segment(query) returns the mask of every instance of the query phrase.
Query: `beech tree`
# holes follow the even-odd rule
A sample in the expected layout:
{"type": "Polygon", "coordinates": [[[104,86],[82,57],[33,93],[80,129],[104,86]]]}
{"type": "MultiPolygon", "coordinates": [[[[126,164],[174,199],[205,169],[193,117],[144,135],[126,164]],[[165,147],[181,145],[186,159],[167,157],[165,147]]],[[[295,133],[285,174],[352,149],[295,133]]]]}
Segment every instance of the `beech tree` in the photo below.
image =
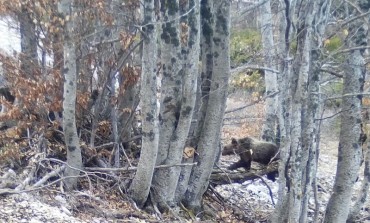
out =
{"type": "MultiPolygon", "coordinates": [[[[120,182],[120,186],[127,186],[129,194],[140,208],[149,200],[163,212],[182,204],[198,213],[202,207],[202,198],[208,186],[214,164],[220,152],[221,132],[230,72],[230,0],[188,0],[125,0],[37,1],[15,1],[0,1],[0,10],[19,24],[21,53],[15,57],[0,55],[3,65],[0,77],[2,98],[1,130],[16,127],[20,129],[12,139],[0,139],[2,145],[27,133],[27,140],[36,135],[40,143],[39,150],[50,156],[49,143],[56,134],[60,136],[58,157],[66,156],[65,185],[67,189],[76,189],[81,168],[95,166],[105,168],[114,166],[118,168],[132,166],[126,153],[133,147],[140,156],[133,178],[128,184],[120,182]],[[55,115],[63,111],[62,123],[46,114],[55,115]],[[133,126],[136,111],[142,124],[133,126]]],[[[271,222],[307,222],[312,191],[318,189],[315,184],[320,140],[319,115],[323,106],[320,82],[322,78],[332,73],[343,80],[340,143],[338,150],[338,164],[334,188],[325,215],[325,222],[354,222],[367,198],[369,183],[369,154],[365,158],[365,179],[356,201],[351,209],[352,187],[358,175],[361,157],[360,135],[363,85],[365,80],[369,13],[370,4],[365,1],[293,0],[268,1],[263,0],[253,4],[259,12],[263,62],[266,89],[265,114],[261,138],[268,141],[274,141],[276,123],[280,127],[279,199],[271,218],[271,222]],[[342,33],[343,47],[331,53],[326,47],[337,33],[342,33]],[[277,5],[277,28],[273,29],[273,21],[272,4],[277,5]],[[343,16],[336,20],[334,8],[342,9],[343,16]],[[332,66],[334,59],[341,71],[332,66]]],[[[23,149],[30,150],[21,143],[11,142],[23,149]]],[[[117,175],[111,171],[110,177],[116,180],[117,175]]],[[[316,210],[314,221],[320,220],[316,210]]]]}
{"type": "MultiPolygon", "coordinates": [[[[199,41],[199,3],[196,1],[182,1],[180,5],[177,1],[172,1],[170,5],[168,1],[162,1],[162,15],[164,19],[169,21],[162,25],[161,36],[161,54],[162,72],[160,118],[160,139],[157,165],[161,164],[174,165],[181,163],[192,119],[195,101],[195,96],[197,83],[196,79],[198,75],[199,41]],[[181,13],[189,13],[189,15],[179,21],[181,13]]],[[[176,189],[180,174],[180,166],[156,170],[153,180],[153,190],[159,201],[160,207],[164,208],[168,205],[175,206],[176,189]]]]}
{"type": "MultiPolygon", "coordinates": [[[[352,190],[358,174],[362,156],[361,135],[362,122],[361,118],[362,100],[362,95],[366,71],[364,56],[365,51],[363,46],[367,46],[368,38],[368,26],[363,24],[370,22],[366,15],[363,22],[360,18],[350,23],[348,29],[348,35],[345,41],[345,45],[350,50],[346,57],[346,63],[344,67],[344,84],[342,99],[341,127],[340,132],[340,137],[338,149],[338,161],[333,193],[329,201],[326,211],[324,222],[346,222],[350,211],[352,190]]],[[[347,7],[354,7],[349,10],[353,16],[361,13],[368,12],[370,8],[370,2],[358,2],[358,7],[350,3],[347,7]]],[[[350,221],[354,221],[355,216],[360,204],[356,204],[355,208],[355,212],[351,213],[350,221]]]]}
{"type": "Polygon", "coordinates": [[[279,50],[284,56],[280,71],[282,71],[279,81],[279,88],[280,92],[285,91],[287,87],[289,91],[279,96],[279,121],[281,128],[281,160],[279,170],[279,200],[272,219],[273,222],[305,222],[307,219],[307,207],[311,189],[312,182],[316,175],[316,138],[314,121],[316,116],[319,100],[318,96],[320,92],[318,86],[319,76],[317,62],[318,57],[312,49],[319,48],[321,43],[316,41],[314,37],[322,38],[322,28],[326,26],[329,6],[327,1],[299,1],[299,9],[295,5],[297,2],[292,1],[291,4],[285,4],[285,24],[281,26],[280,35],[284,34],[281,39],[285,43],[279,47],[285,47],[279,50]],[[290,58],[289,53],[291,36],[293,31],[297,37],[297,49],[294,55],[293,66],[289,65],[290,58]],[[298,17],[297,23],[291,24],[291,18],[297,14],[298,17]],[[291,31],[291,27],[297,28],[291,31]]]}
{"type": "Polygon", "coordinates": [[[276,140],[275,133],[276,135],[277,113],[276,115],[277,105],[277,97],[271,95],[275,94],[277,90],[277,73],[271,71],[271,70],[276,70],[276,49],[274,43],[272,18],[270,2],[269,0],[263,3],[259,8],[260,10],[259,14],[260,26],[262,41],[264,64],[265,67],[269,68],[264,71],[265,75],[265,86],[266,88],[265,93],[267,97],[265,101],[265,119],[262,128],[261,139],[271,142],[275,142],[276,140]]]}
{"type": "Polygon", "coordinates": [[[58,10],[61,14],[65,22],[63,39],[64,63],[63,67],[64,83],[63,106],[63,128],[66,146],[67,148],[67,166],[65,172],[65,178],[66,187],[70,189],[77,187],[78,176],[82,167],[82,159],[79,138],[77,134],[76,119],[76,90],[77,86],[76,49],[76,43],[74,37],[76,30],[75,22],[77,18],[75,14],[74,5],[72,0],[62,0],[58,6],[58,10]]]}
{"type": "MultiPolygon", "coordinates": [[[[143,139],[141,155],[138,168],[131,189],[133,198],[140,206],[144,204],[149,192],[149,187],[154,188],[151,192],[152,201],[156,202],[161,209],[167,209],[183,201],[190,209],[200,210],[202,197],[207,188],[209,178],[217,155],[223,116],[226,100],[227,86],[230,66],[229,57],[230,1],[221,1],[216,3],[202,1],[201,11],[206,9],[208,13],[202,14],[209,23],[202,25],[202,57],[208,57],[203,69],[208,71],[210,87],[197,94],[208,94],[208,101],[204,108],[198,110],[194,110],[196,95],[197,86],[200,27],[199,1],[191,1],[173,2],[161,1],[161,14],[164,20],[162,24],[160,44],[161,49],[160,54],[162,66],[161,100],[160,102],[159,125],[152,121],[158,117],[153,117],[157,108],[154,102],[156,98],[154,90],[155,85],[153,76],[150,77],[152,82],[146,80],[145,69],[142,84],[142,99],[152,99],[151,103],[143,101],[143,111],[150,105],[152,110],[144,112],[143,123],[143,139]],[[197,156],[193,159],[195,163],[191,175],[188,168],[181,169],[175,165],[181,164],[184,148],[187,144],[188,137],[194,112],[199,112],[198,117],[205,116],[196,124],[201,129],[195,144],[197,156]],[[156,165],[164,164],[168,167],[155,170],[154,175],[150,176],[154,167],[148,157],[152,159],[157,157],[156,165]],[[154,154],[159,144],[155,137],[159,129],[160,140],[158,154],[154,154]],[[154,134],[149,134],[147,128],[148,124],[154,134]],[[151,140],[146,141],[146,136],[151,136],[151,140]],[[178,19],[185,15],[187,19],[178,19]],[[205,47],[212,46],[210,51],[205,47]],[[152,184],[148,182],[152,176],[152,184]],[[150,93],[145,94],[150,88],[150,93]],[[150,118],[146,117],[150,114],[150,118]]],[[[143,68],[151,64],[150,75],[155,75],[153,51],[143,53],[143,68]],[[150,56],[151,62],[145,59],[150,56]]],[[[151,45],[144,45],[143,51],[155,46],[154,38],[150,37],[151,45]]],[[[155,20],[151,20],[143,24],[153,24],[155,20]]],[[[154,19],[153,14],[143,17],[154,19]]],[[[149,7],[154,7],[152,2],[149,7]]],[[[203,103],[199,99],[197,103],[203,103]]],[[[150,35],[155,35],[155,31],[150,35]]]]}
{"type": "Polygon", "coordinates": [[[159,139],[159,120],[156,94],[157,92],[156,86],[157,70],[156,66],[157,58],[157,26],[155,16],[154,0],[145,0],[143,6],[144,11],[143,14],[143,47],[141,85],[141,90],[140,94],[143,106],[142,109],[142,145],[140,158],[137,171],[129,189],[130,194],[139,207],[143,206],[147,199],[149,192],[154,171],[157,156],[159,139]]]}
{"type": "MultiPolygon", "coordinates": [[[[195,159],[198,164],[194,166],[190,177],[189,184],[184,200],[185,204],[198,211],[201,206],[202,197],[207,188],[210,174],[218,152],[218,142],[222,125],[223,118],[227,93],[227,84],[229,79],[230,69],[229,47],[230,29],[230,1],[221,1],[213,2],[213,7],[209,7],[210,2],[206,1],[202,1],[204,9],[210,9],[214,12],[213,19],[213,25],[208,30],[203,28],[202,32],[206,31],[207,39],[204,41],[211,40],[212,48],[212,75],[207,106],[206,113],[203,125],[198,127],[202,128],[197,147],[197,153],[199,154],[195,159]]],[[[205,64],[207,67],[209,64],[205,64]]]]}

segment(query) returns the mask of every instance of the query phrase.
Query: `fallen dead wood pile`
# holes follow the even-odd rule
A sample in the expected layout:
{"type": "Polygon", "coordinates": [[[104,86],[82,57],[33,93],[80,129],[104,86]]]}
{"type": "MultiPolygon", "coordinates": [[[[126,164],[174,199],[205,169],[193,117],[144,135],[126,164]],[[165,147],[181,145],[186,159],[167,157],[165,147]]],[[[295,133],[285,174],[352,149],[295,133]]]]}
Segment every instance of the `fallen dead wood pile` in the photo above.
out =
{"type": "Polygon", "coordinates": [[[268,174],[271,173],[276,173],[278,170],[278,163],[276,160],[266,167],[258,169],[252,169],[248,171],[243,171],[245,170],[239,171],[218,170],[214,170],[211,175],[210,180],[210,184],[214,185],[219,185],[235,183],[242,183],[246,181],[255,179],[268,174]]]}

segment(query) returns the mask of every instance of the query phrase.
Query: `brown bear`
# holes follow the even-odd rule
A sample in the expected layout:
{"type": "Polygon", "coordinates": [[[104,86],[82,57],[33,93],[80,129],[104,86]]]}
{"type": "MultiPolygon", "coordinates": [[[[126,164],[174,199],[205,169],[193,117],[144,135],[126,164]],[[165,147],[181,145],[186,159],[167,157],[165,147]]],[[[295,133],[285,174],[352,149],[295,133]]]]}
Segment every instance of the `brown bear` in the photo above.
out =
{"type": "MultiPolygon", "coordinates": [[[[238,168],[243,167],[248,171],[251,167],[251,163],[252,161],[260,163],[266,165],[270,163],[271,159],[276,160],[279,158],[277,154],[278,152],[278,148],[275,144],[264,141],[260,141],[250,137],[244,137],[246,138],[238,139],[232,138],[232,143],[225,146],[222,152],[222,155],[227,155],[236,154],[240,156],[240,160],[227,168],[230,170],[234,170],[238,168]]],[[[269,180],[272,176],[268,176],[269,180]]]]}

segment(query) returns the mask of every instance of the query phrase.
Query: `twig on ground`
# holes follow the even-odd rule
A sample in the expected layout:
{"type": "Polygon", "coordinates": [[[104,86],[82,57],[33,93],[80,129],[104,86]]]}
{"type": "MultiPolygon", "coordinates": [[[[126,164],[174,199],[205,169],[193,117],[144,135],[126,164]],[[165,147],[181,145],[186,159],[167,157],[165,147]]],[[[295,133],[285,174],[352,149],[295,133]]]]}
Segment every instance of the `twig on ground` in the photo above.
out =
{"type": "Polygon", "coordinates": [[[36,167],[32,167],[31,166],[30,171],[27,175],[27,176],[23,181],[22,183],[17,186],[14,190],[16,191],[20,191],[24,189],[25,187],[29,185],[30,181],[33,180],[34,177],[33,177],[36,170],[36,167]]]}
{"type": "Polygon", "coordinates": [[[264,184],[265,184],[269,191],[269,193],[271,200],[272,203],[275,207],[275,203],[273,198],[273,194],[271,188],[263,178],[264,177],[262,177],[258,175],[256,175],[263,183],[264,184]]]}
{"type": "Polygon", "coordinates": [[[64,165],[60,167],[59,167],[55,170],[47,174],[41,179],[32,186],[34,188],[38,187],[42,185],[48,180],[52,177],[59,176],[62,171],[64,171],[65,167],[64,165]]]}
{"type": "Polygon", "coordinates": [[[121,146],[121,150],[123,153],[129,165],[129,167],[133,167],[132,166],[131,162],[125,151],[125,149],[122,143],[119,145],[121,146]]]}
{"type": "Polygon", "coordinates": [[[208,189],[216,196],[212,197],[214,196],[210,196],[213,200],[217,202],[221,205],[223,205],[227,202],[226,201],[222,195],[218,192],[215,189],[212,185],[209,185],[208,189]]]}

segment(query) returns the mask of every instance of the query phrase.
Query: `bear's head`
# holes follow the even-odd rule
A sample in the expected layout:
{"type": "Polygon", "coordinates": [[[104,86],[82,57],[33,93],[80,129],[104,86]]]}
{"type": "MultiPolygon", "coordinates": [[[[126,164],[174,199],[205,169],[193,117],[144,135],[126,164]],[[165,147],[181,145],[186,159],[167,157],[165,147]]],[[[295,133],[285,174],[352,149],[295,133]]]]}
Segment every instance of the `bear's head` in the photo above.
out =
{"type": "Polygon", "coordinates": [[[221,155],[241,154],[240,153],[246,152],[244,151],[252,149],[253,139],[249,137],[244,137],[246,138],[238,139],[238,140],[234,138],[231,139],[231,144],[226,145],[223,150],[221,155]]]}

